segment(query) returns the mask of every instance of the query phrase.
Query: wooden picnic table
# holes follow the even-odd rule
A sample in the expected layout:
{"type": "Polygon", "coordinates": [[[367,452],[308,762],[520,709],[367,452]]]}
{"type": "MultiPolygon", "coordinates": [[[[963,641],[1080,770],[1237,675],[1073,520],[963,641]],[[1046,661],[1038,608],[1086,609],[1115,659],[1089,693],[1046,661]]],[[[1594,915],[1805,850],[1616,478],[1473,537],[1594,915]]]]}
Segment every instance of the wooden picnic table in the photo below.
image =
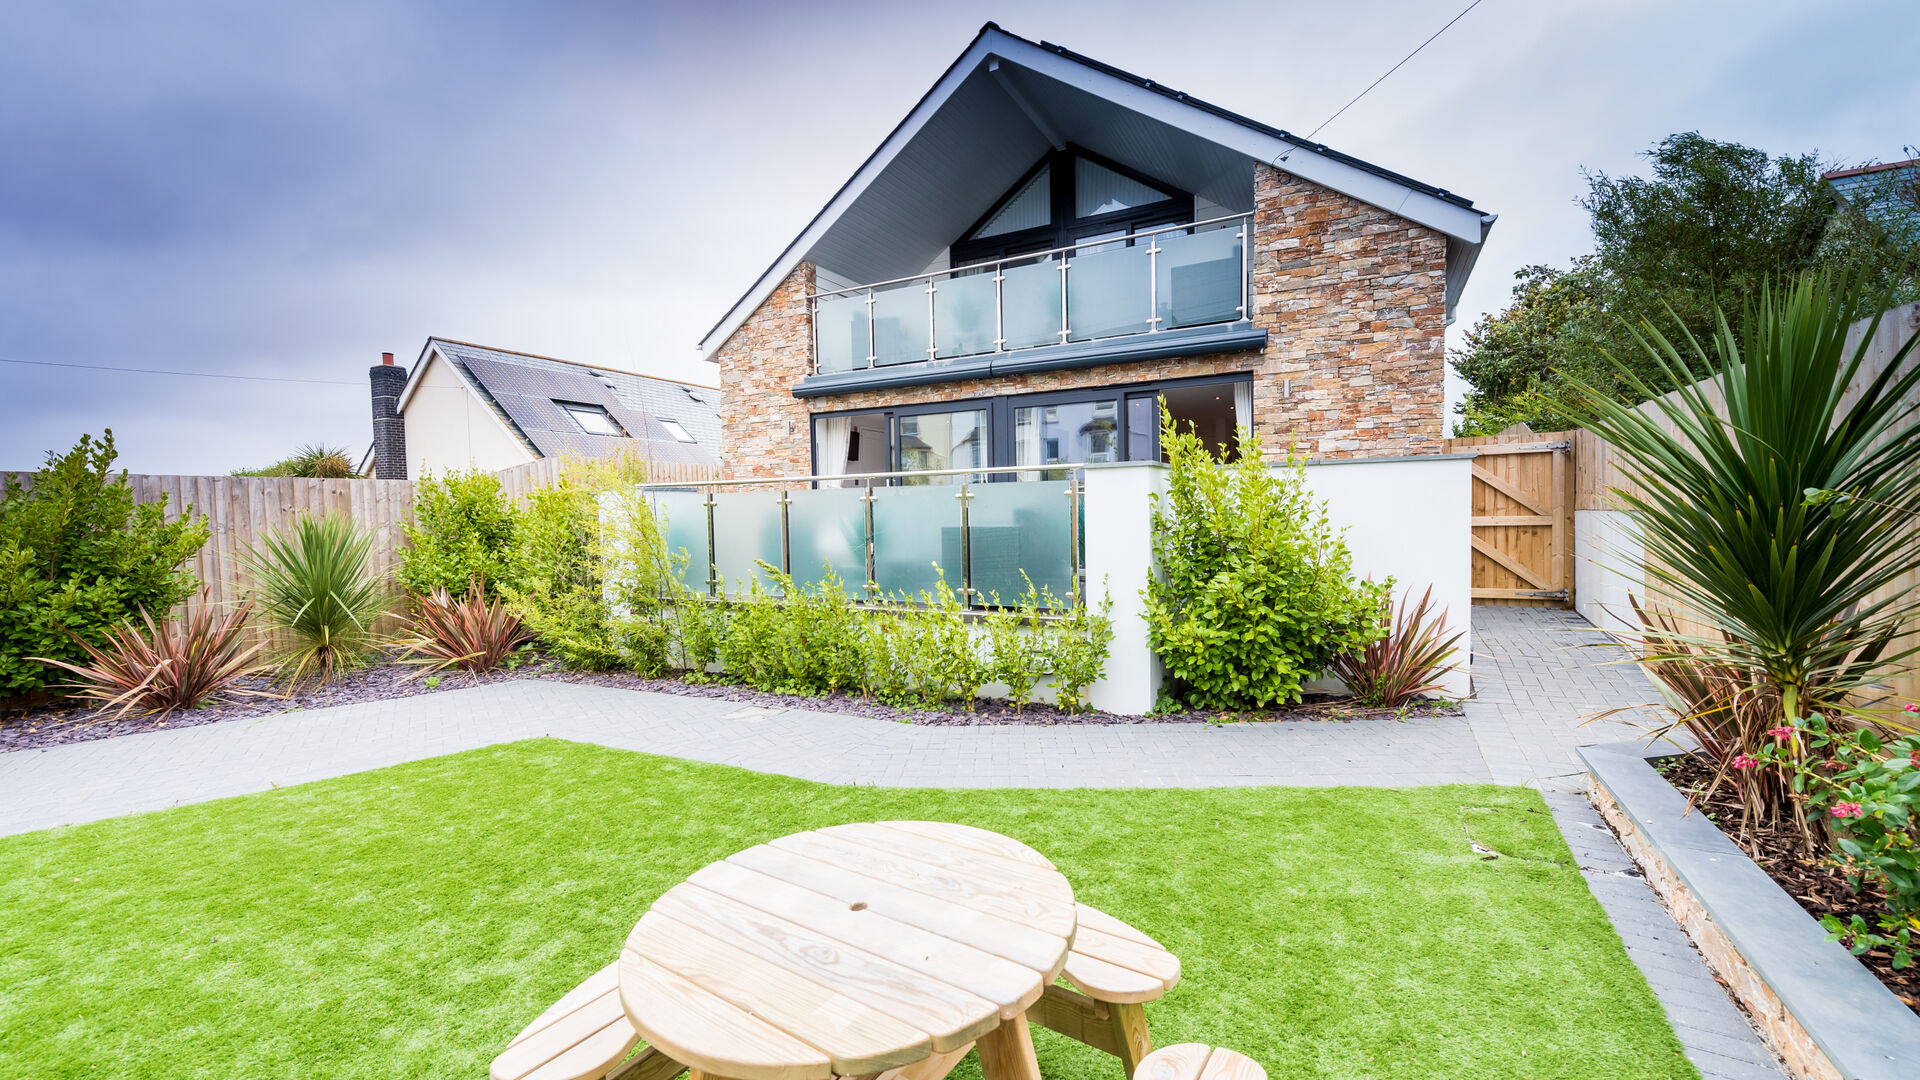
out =
{"type": "Polygon", "coordinates": [[[639,1035],[663,1054],[690,1067],[694,1080],[818,1080],[891,1074],[893,1080],[937,1080],[976,1042],[986,1080],[1038,1080],[1026,1012],[1062,971],[1077,927],[1072,887],[1044,856],[1014,839],[981,829],[947,823],[899,821],[843,825],[786,836],[709,865],[659,897],[636,925],[618,960],[619,999],[639,1035]]]}

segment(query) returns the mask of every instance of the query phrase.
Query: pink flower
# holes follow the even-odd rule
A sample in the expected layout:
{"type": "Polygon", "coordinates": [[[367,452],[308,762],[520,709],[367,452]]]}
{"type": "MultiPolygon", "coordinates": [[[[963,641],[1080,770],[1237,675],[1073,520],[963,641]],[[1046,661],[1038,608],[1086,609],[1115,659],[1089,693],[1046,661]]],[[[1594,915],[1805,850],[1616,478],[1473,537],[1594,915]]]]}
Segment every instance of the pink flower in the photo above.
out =
{"type": "Polygon", "coordinates": [[[1793,736],[1793,728],[1783,726],[1772,728],[1767,730],[1766,734],[1772,737],[1782,739],[1793,736]]]}
{"type": "Polygon", "coordinates": [[[1910,702],[1903,707],[1903,711],[1912,714],[1920,714],[1920,703],[1910,702]]]}
{"type": "Polygon", "coordinates": [[[1832,809],[1833,816],[1837,818],[1858,818],[1864,815],[1860,804],[1852,802],[1842,802],[1835,805],[1832,809]]]}
{"type": "Polygon", "coordinates": [[[1736,769],[1748,769],[1757,767],[1760,763],[1757,759],[1750,755],[1744,753],[1735,757],[1731,762],[1731,766],[1736,769]]]}

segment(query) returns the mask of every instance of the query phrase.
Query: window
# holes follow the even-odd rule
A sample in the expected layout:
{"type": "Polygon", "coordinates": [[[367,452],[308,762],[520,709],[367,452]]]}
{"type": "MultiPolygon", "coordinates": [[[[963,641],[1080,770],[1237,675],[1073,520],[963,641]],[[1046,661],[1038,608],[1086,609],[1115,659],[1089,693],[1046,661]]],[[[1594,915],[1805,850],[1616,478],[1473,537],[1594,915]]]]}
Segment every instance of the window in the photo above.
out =
{"type": "MultiPolygon", "coordinates": [[[[962,411],[925,413],[900,417],[898,425],[899,467],[901,471],[932,471],[985,466],[990,462],[986,409],[970,409],[962,411]]],[[[940,477],[908,478],[907,483],[955,483],[969,478],[949,475],[940,477]]]]}
{"type": "Polygon", "coordinates": [[[656,418],[658,423],[679,442],[688,443],[693,443],[697,441],[681,424],[674,420],[663,418],[656,418]]]}
{"type": "Polygon", "coordinates": [[[571,416],[585,433],[608,436],[624,436],[625,432],[619,426],[603,406],[592,404],[556,401],[557,405],[571,416]]]}
{"type": "Polygon", "coordinates": [[[950,260],[955,267],[1069,246],[1083,237],[1126,237],[1142,229],[1194,220],[1195,197],[1083,150],[1067,149],[1048,153],[950,247],[950,260]]]}
{"type": "MultiPolygon", "coordinates": [[[[1115,399],[1014,407],[1014,465],[1046,465],[1111,462],[1118,460],[1119,441],[1118,404],[1115,399]]],[[[1047,479],[1060,478],[1049,472],[1047,479]]]]}

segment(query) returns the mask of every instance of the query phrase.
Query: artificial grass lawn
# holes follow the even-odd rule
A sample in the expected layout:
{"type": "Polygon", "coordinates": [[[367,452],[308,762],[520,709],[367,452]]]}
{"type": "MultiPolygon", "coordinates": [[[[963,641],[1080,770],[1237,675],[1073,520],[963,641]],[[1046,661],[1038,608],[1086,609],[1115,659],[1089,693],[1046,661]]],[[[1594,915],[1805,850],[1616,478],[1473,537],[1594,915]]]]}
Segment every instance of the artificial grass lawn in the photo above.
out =
{"type": "MultiPolygon", "coordinates": [[[[707,862],[784,833],[846,821],[920,817],[971,823],[1018,837],[1048,855],[1071,879],[1080,898],[1150,932],[1183,959],[1183,982],[1147,1012],[1156,1042],[1207,1041],[1248,1052],[1275,1077],[1695,1077],[1658,1005],[1587,888],[1537,794],[1520,788],[1109,790],[927,790],[831,786],[560,741],[535,739],[221,802],[0,839],[0,1077],[479,1077],[512,1034],[585,975],[608,962],[650,900],[707,862]],[[1465,829],[1504,857],[1486,860],[1471,851],[1465,829]]],[[[1044,1075],[1120,1080],[1115,1061],[1036,1027],[1044,1075]]],[[[978,1080],[971,1057],[955,1076],[978,1080]]]]}

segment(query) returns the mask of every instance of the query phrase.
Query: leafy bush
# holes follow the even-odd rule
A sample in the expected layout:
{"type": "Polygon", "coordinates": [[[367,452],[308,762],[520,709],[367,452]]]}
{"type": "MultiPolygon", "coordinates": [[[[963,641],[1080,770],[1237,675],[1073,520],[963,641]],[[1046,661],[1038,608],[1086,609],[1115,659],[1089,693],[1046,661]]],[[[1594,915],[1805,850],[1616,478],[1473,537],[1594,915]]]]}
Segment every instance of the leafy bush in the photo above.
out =
{"type": "Polygon", "coordinates": [[[1846,940],[1855,956],[1880,946],[1890,949],[1894,969],[1911,965],[1915,931],[1920,931],[1920,777],[1920,733],[1885,742],[1872,730],[1831,726],[1817,715],[1769,732],[1769,741],[1757,756],[1741,763],[1742,771],[1762,772],[1776,766],[1788,776],[1792,794],[1834,838],[1832,862],[1844,870],[1855,891],[1870,883],[1884,891],[1888,910],[1872,925],[1856,914],[1846,924],[1830,914],[1821,919],[1832,938],[1846,940]]]}
{"type": "Polygon", "coordinates": [[[1381,636],[1335,658],[1331,669],[1363,704],[1376,707],[1398,707],[1417,696],[1442,689],[1438,679],[1453,667],[1462,633],[1446,634],[1446,611],[1431,612],[1431,586],[1427,587],[1416,607],[1411,604],[1411,593],[1404,595],[1397,608],[1383,603],[1379,616],[1381,636]]]}
{"type": "Polygon", "coordinates": [[[235,470],[233,476],[338,479],[350,478],[355,475],[353,462],[346,449],[316,444],[301,446],[292,456],[265,468],[253,470],[235,470]]]}
{"type": "MultiPolygon", "coordinates": [[[[1911,363],[1916,339],[1909,338],[1877,377],[1856,381],[1879,320],[1849,349],[1847,330],[1860,304],[1849,288],[1809,275],[1790,285],[1766,290],[1736,330],[1720,314],[1711,350],[1690,335],[1672,341],[1650,323],[1641,324],[1639,341],[1661,376],[1683,387],[1666,398],[1622,364],[1617,374],[1652,402],[1642,410],[1625,406],[1603,389],[1586,386],[1583,421],[1614,447],[1636,488],[1617,494],[1645,549],[1631,561],[1646,576],[1653,599],[1706,629],[1687,635],[1654,622],[1642,637],[1653,672],[1664,681],[1696,665],[1724,675],[1728,701],[1740,701],[1753,716],[1709,746],[1725,778],[1733,760],[1758,752],[1760,733],[1812,712],[1835,718],[1914,651],[1894,644],[1904,624],[1920,615],[1920,594],[1891,586],[1920,567],[1920,417],[1908,404],[1920,390],[1920,364],[1911,363]],[[1703,367],[1719,373],[1695,386],[1686,373],[1703,367]],[[1849,498],[1809,499],[1807,490],[1844,492],[1849,498]]],[[[1747,812],[1769,822],[1791,814],[1809,848],[1819,845],[1796,805],[1777,787],[1743,787],[1747,812]]]]}
{"type": "Polygon", "coordinates": [[[144,609],[139,612],[144,629],[128,620],[106,630],[104,645],[80,641],[88,660],[84,663],[48,658],[35,658],[73,673],[78,681],[64,686],[78,697],[99,701],[118,718],[137,708],[148,714],[193,708],[220,692],[263,697],[258,691],[237,689],[232,684],[257,668],[254,659],[263,646],[242,647],[242,632],[251,607],[245,604],[221,616],[208,601],[208,590],[202,590],[200,606],[180,620],[157,623],[144,609]]]}
{"type": "Polygon", "coordinates": [[[265,536],[260,547],[242,557],[252,577],[263,623],[279,637],[275,650],[279,677],[290,686],[329,681],[338,673],[365,664],[378,647],[372,624],[392,607],[385,584],[370,566],[371,535],[345,516],[303,514],[287,532],[265,536]]]}
{"type": "Polygon", "coordinates": [[[1097,615],[1077,595],[1064,613],[1045,624],[1040,647],[1051,661],[1056,704],[1068,712],[1078,712],[1087,707],[1084,697],[1085,690],[1102,677],[1113,633],[1110,616],[1111,597],[1104,597],[1097,615]]]}
{"type": "Polygon", "coordinates": [[[601,475],[585,464],[557,484],[530,494],[507,559],[510,583],[502,587],[511,608],[537,637],[541,646],[570,667],[597,670],[625,668],[653,676],[667,670],[671,651],[671,611],[675,608],[674,560],[666,554],[663,527],[654,507],[630,485],[617,486],[620,474],[601,475]]]}
{"type": "MultiPolygon", "coordinates": [[[[1036,686],[1045,673],[1043,669],[1047,659],[1043,641],[1042,598],[1029,578],[1025,592],[1010,605],[985,617],[984,626],[989,658],[989,680],[1005,686],[1016,713],[1032,702],[1036,686]]],[[[996,594],[990,598],[995,607],[1001,607],[1001,598],[996,594]]]]}
{"type": "Polygon", "coordinates": [[[25,485],[9,476],[0,499],[0,699],[42,690],[55,673],[48,662],[80,663],[91,659],[83,643],[105,644],[111,630],[141,611],[163,612],[192,594],[199,584],[181,564],[197,552],[209,536],[207,525],[187,508],[177,521],[167,522],[163,503],[136,504],[123,472],[113,473],[115,451],[111,430],[96,441],[85,435],[66,455],[48,454],[46,465],[25,485]]]}
{"type": "Polygon", "coordinates": [[[413,655],[411,661],[430,671],[455,666],[473,673],[491,672],[533,636],[502,601],[489,601],[480,582],[474,582],[464,596],[456,599],[442,589],[427,597],[414,599],[413,613],[405,619],[409,633],[396,643],[413,655]]]}
{"type": "Polygon", "coordinates": [[[495,475],[477,470],[424,478],[415,486],[414,519],[403,527],[407,543],[401,550],[397,576],[401,586],[411,595],[428,596],[438,590],[460,595],[475,579],[485,583],[489,600],[498,596],[500,586],[512,580],[507,564],[519,516],[495,475]]]}
{"type": "Polygon", "coordinates": [[[1153,542],[1160,573],[1144,589],[1151,646],[1166,666],[1169,698],[1192,708],[1235,710],[1265,708],[1298,700],[1303,682],[1327,668],[1337,656],[1367,643],[1380,633],[1375,617],[1390,585],[1356,581],[1348,549],[1306,487],[1302,467],[1268,468],[1257,432],[1242,427],[1237,461],[1216,460],[1196,433],[1180,431],[1163,406],[1161,441],[1171,467],[1168,494],[1156,499],[1152,515],[1153,542]]]}

